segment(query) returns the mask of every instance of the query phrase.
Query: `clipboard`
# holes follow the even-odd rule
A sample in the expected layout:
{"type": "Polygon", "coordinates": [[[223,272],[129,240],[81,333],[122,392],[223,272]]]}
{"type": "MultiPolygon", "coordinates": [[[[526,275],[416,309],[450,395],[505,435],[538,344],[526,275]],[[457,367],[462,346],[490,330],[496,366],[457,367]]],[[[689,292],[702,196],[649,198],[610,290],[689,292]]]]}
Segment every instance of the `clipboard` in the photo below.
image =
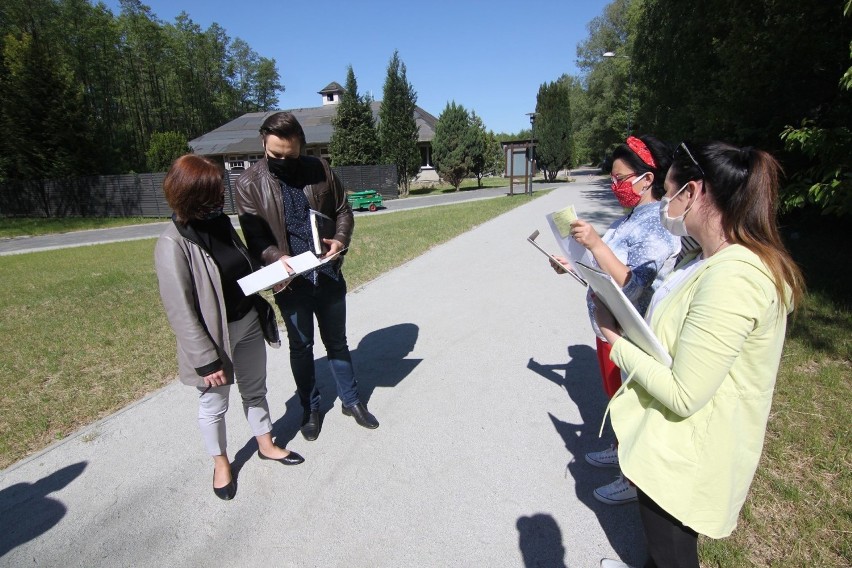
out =
{"type": "Polygon", "coordinates": [[[625,337],[649,355],[655,358],[658,362],[671,368],[673,362],[671,356],[655,335],[648,324],[625,295],[622,290],[612,279],[608,274],[579,262],[577,262],[577,269],[587,281],[595,293],[611,312],[621,327],[625,337]]]}

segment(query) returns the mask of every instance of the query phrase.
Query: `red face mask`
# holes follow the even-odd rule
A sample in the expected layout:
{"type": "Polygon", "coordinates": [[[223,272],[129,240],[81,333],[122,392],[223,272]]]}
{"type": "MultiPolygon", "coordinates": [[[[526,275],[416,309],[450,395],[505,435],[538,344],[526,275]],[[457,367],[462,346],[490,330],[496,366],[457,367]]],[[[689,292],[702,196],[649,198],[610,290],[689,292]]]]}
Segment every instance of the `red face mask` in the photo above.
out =
{"type": "Polygon", "coordinates": [[[612,183],[611,188],[617,199],[623,207],[632,208],[638,204],[642,195],[647,190],[643,190],[641,194],[636,194],[633,190],[634,185],[647,175],[647,172],[635,178],[632,182],[627,179],[619,181],[615,175],[611,176],[612,183]]]}

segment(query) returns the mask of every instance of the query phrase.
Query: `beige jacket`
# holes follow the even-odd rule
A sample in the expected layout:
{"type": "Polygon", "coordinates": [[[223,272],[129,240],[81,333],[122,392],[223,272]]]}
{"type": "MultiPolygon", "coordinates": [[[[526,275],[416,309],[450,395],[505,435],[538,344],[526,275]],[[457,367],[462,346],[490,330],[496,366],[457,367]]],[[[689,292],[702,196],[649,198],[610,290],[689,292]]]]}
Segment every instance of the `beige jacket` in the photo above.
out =
{"type": "MultiPolygon", "coordinates": [[[[219,359],[229,383],[233,382],[234,377],[228,325],[219,269],[209,253],[198,244],[183,235],[173,221],[159,238],[156,245],[154,257],[161,298],[169,322],[176,336],[179,377],[184,384],[204,387],[205,383],[197,370],[219,359]]],[[[262,297],[254,295],[255,307],[267,342],[275,348],[281,345],[273,309],[262,297]]],[[[242,243],[234,232],[235,245],[247,253],[242,243]]]]}

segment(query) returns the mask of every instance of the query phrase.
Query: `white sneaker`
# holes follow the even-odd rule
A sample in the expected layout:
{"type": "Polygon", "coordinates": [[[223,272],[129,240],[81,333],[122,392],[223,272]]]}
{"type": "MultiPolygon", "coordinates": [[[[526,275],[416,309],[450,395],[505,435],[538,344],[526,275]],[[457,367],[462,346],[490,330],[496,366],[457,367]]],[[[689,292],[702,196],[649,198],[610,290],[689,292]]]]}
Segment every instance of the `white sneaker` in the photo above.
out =
{"type": "Polygon", "coordinates": [[[615,481],[605,486],[595,489],[593,493],[595,498],[604,503],[611,505],[619,505],[634,502],[638,500],[636,487],[629,482],[622,474],[615,481]]]}
{"type": "Polygon", "coordinates": [[[602,468],[619,468],[619,460],[616,446],[613,444],[607,449],[602,451],[587,453],[585,456],[586,461],[591,465],[602,468]]]}
{"type": "Polygon", "coordinates": [[[602,559],[600,563],[601,568],[632,568],[631,566],[618,560],[608,559],[602,559]]]}

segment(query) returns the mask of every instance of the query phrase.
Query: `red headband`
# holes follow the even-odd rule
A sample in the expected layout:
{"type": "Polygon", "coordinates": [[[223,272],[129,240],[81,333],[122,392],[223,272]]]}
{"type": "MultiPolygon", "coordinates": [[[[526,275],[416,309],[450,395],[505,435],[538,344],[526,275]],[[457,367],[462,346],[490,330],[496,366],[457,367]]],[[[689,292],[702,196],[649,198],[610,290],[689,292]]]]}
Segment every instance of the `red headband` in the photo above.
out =
{"type": "Polygon", "coordinates": [[[627,138],[626,142],[630,149],[638,155],[643,162],[653,168],[657,167],[655,161],[646,144],[636,137],[632,136],[627,138]]]}

